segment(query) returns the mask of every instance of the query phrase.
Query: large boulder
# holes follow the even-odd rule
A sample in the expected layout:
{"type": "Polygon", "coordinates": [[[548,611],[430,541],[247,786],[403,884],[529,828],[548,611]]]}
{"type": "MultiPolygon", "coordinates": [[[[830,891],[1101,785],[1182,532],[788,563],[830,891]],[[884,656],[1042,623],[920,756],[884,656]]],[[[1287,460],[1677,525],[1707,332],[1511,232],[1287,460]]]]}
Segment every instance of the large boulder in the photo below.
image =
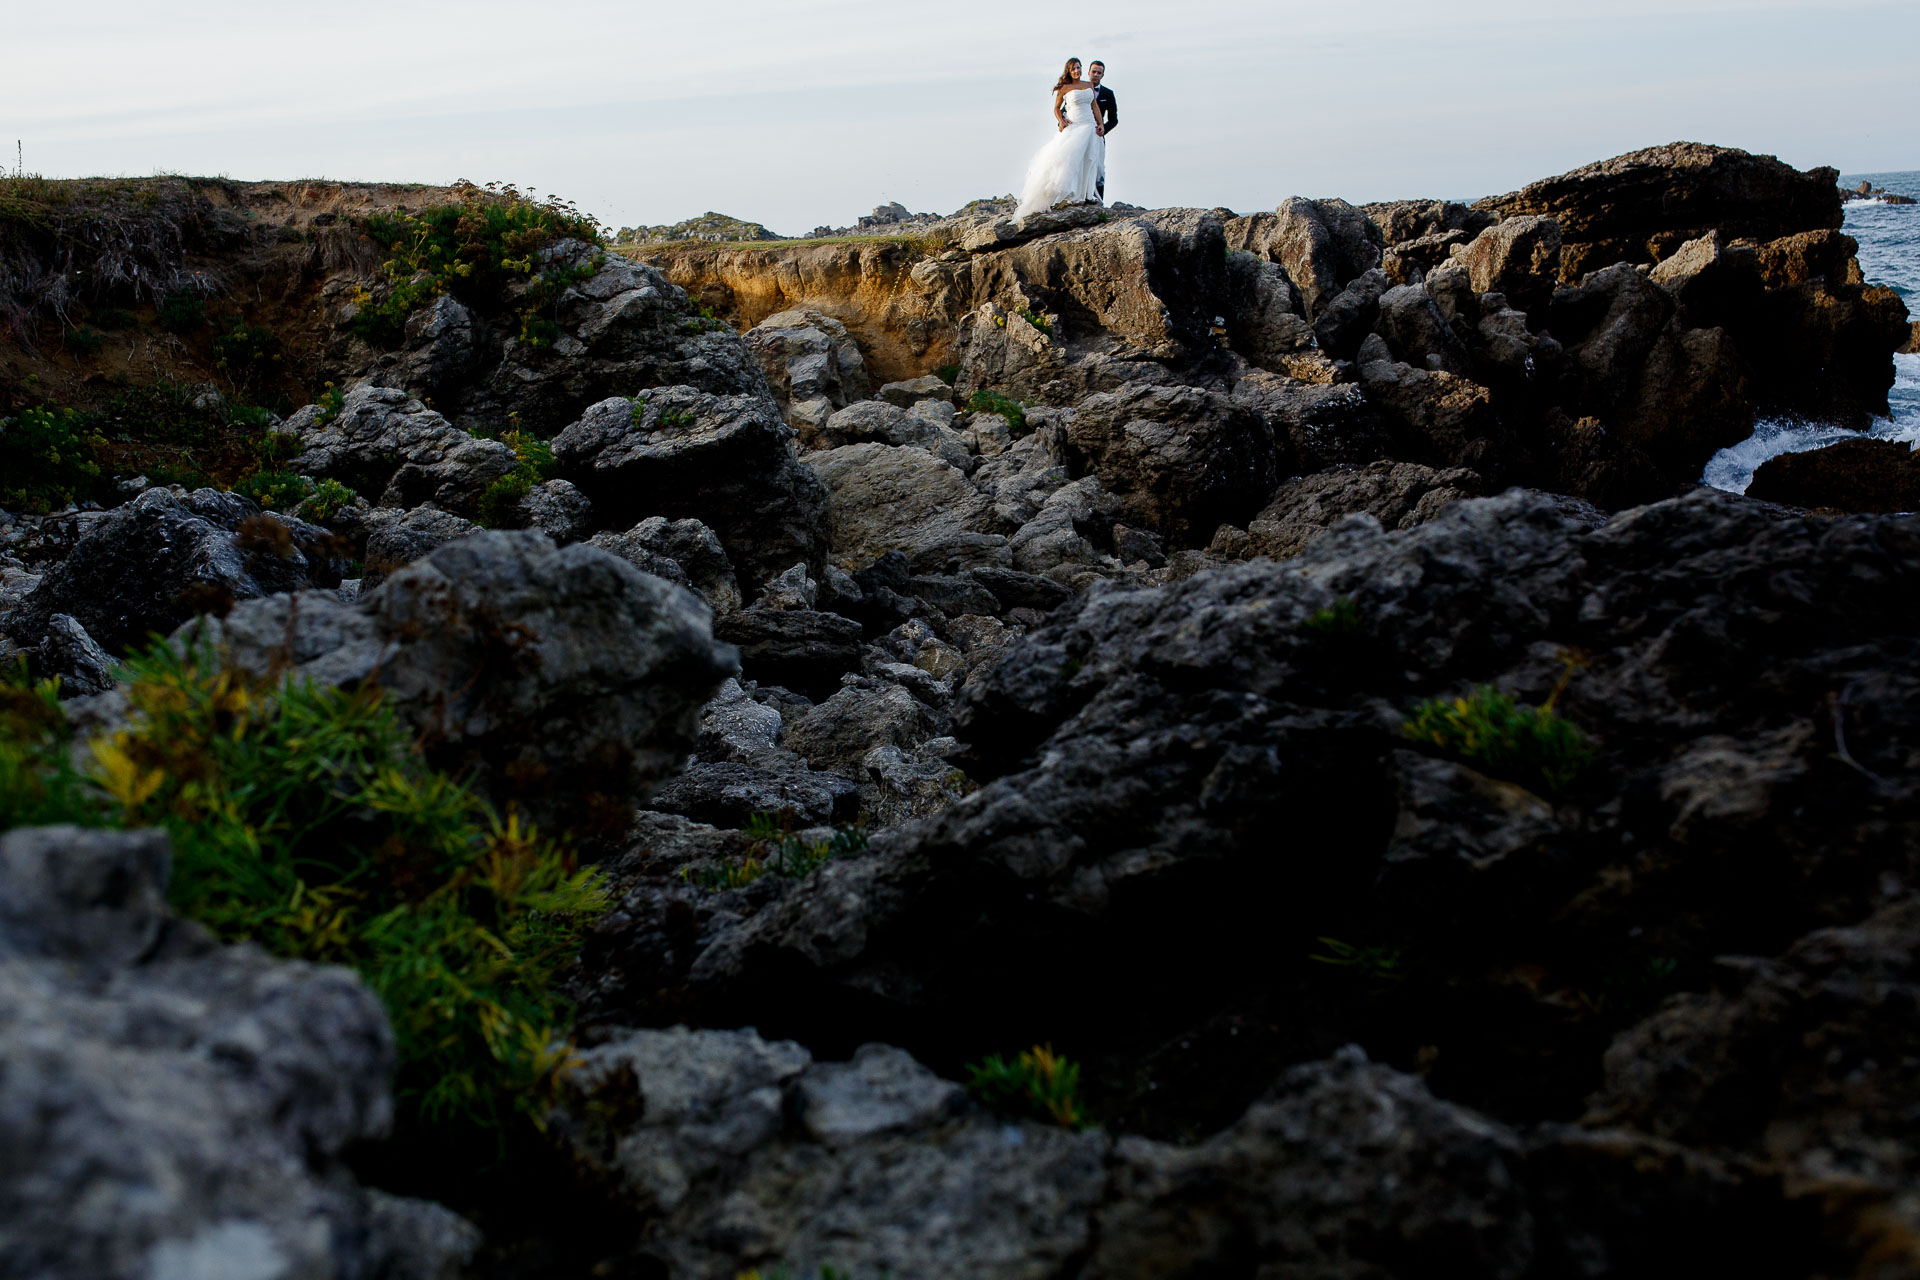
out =
{"type": "Polygon", "coordinates": [[[1492,470],[1502,465],[1493,444],[1499,435],[1498,420],[1488,388],[1454,373],[1413,367],[1401,362],[1383,359],[1362,363],[1359,382],[1370,403],[1377,409],[1404,452],[1450,467],[1461,466],[1492,470]]]}
{"type": "Polygon", "coordinates": [[[872,388],[858,345],[841,322],[816,311],[794,309],[771,315],[745,334],[743,340],[760,361],[775,397],[790,424],[804,437],[818,430],[835,410],[866,398],[872,388]]]}
{"type": "Polygon", "coordinates": [[[591,539],[592,544],[616,554],[647,574],[684,585],[694,591],[719,618],[741,608],[742,594],[732,566],[717,534],[699,521],[691,518],[674,521],[655,515],[622,532],[601,532],[591,539]]]}
{"type": "Polygon", "coordinates": [[[946,572],[969,566],[1009,563],[1006,538],[998,529],[992,498],[978,490],[964,471],[923,448],[867,442],[807,455],[805,463],[831,496],[828,514],[830,549],[835,558],[863,567],[889,551],[900,550],[918,572],[946,572]]]}
{"type": "Polygon", "coordinates": [[[825,697],[839,686],[842,677],[860,666],[860,624],[834,613],[797,609],[747,609],[721,619],[715,634],[738,649],[741,667],[746,677],[791,689],[811,697],[825,697]]]}
{"type": "Polygon", "coordinates": [[[288,673],[340,686],[376,682],[400,716],[419,731],[429,759],[472,778],[499,801],[514,800],[556,826],[583,827],[617,820],[623,807],[677,768],[694,743],[700,709],[720,683],[738,670],[735,652],[712,638],[710,612],[686,590],[642,573],[611,553],[582,543],[558,550],[538,532],[483,532],[445,546],[393,575],[350,607],[319,593],[279,595],[240,606],[223,620],[207,620],[205,633],[225,659],[260,676],[288,673]]]}
{"type": "Polygon", "coordinates": [[[744,581],[757,584],[801,560],[817,571],[826,547],[827,491],[793,451],[793,430],[782,422],[770,399],[746,395],[716,396],[687,387],[664,387],[636,400],[618,396],[599,402],[552,440],[560,472],[590,498],[598,522],[619,529],[653,516],[698,519],[717,533],[744,581]]]}
{"type": "Polygon", "coordinates": [[[1509,218],[1540,215],[1557,221],[1564,244],[1560,265],[1560,280],[1570,283],[1613,262],[1648,263],[1659,261],[1680,245],[1717,228],[1727,236],[1766,241],[1801,232],[1839,228],[1843,217],[1835,170],[1826,167],[1800,172],[1772,157],[1735,149],[1678,142],[1626,154],[1533,183],[1515,193],[1482,201],[1476,207],[1509,218]]]}
{"type": "Polygon", "coordinates": [[[1466,469],[1438,470],[1415,463],[1379,460],[1363,468],[1345,465],[1285,482],[1274,492],[1265,508],[1247,526],[1248,540],[1240,550],[1242,557],[1264,556],[1279,560],[1297,555],[1342,519],[1357,512],[1373,516],[1385,529],[1410,529],[1428,521],[1453,502],[1477,495],[1482,486],[1479,475],[1466,469]]]}
{"type": "Polygon", "coordinates": [[[166,908],[171,851],[164,831],[112,832],[42,826],[0,835],[0,1140],[8,1154],[0,1173],[6,1228],[0,1232],[0,1273],[58,1280],[158,1280],[169,1277],[394,1275],[446,1280],[462,1273],[481,1241],[475,1228],[438,1205],[363,1189],[347,1169],[349,1148],[386,1137],[392,1118],[393,1037],[378,1001],[348,969],[273,959],[253,945],[223,947],[166,908]]]}
{"type": "Polygon", "coordinates": [[[21,642],[36,643],[57,614],[69,615],[108,652],[121,655],[155,635],[164,635],[197,613],[224,611],[238,601],[316,586],[337,587],[348,564],[330,533],[293,518],[264,512],[241,495],[204,489],[188,494],[153,487],[93,522],[61,561],[50,567],[2,625],[21,642]]]}
{"type": "Polygon", "coordinates": [[[1746,493],[1752,498],[1806,508],[1823,508],[1849,512],[1908,512],[1920,510],[1920,463],[1908,443],[1874,439],[1853,439],[1811,451],[1783,454],[1764,462],[1755,472],[1746,493]]]}
{"type": "Polygon", "coordinates": [[[1270,223],[1257,223],[1243,233],[1247,247],[1282,265],[1301,293],[1308,317],[1317,320],[1349,282],[1379,265],[1384,244],[1382,232],[1365,213],[1340,199],[1314,200],[1291,196],[1277,208],[1270,223]]]}
{"type": "Polygon", "coordinates": [[[1204,543],[1219,523],[1244,520],[1273,488],[1279,465],[1272,429],[1264,418],[1223,395],[1198,388],[1145,386],[1088,397],[1073,411],[1066,429],[1068,452],[1075,469],[1097,476],[1105,490],[1120,497],[1124,516],[1182,544],[1204,543]]]}
{"type": "Polygon", "coordinates": [[[1468,269],[1475,293],[1500,292],[1521,310],[1532,311],[1551,298],[1558,276],[1562,250],[1560,225],[1551,217],[1515,216],[1486,229],[1468,244],[1453,246],[1450,255],[1468,269]]]}
{"type": "Polygon", "coordinates": [[[520,464],[510,445],[471,435],[402,390],[365,384],[346,393],[342,404],[330,412],[315,404],[305,407],[274,430],[296,437],[302,451],[288,462],[288,468],[315,479],[333,479],[385,506],[405,509],[428,503],[457,514],[474,515],[486,486],[512,472],[520,464]]]}

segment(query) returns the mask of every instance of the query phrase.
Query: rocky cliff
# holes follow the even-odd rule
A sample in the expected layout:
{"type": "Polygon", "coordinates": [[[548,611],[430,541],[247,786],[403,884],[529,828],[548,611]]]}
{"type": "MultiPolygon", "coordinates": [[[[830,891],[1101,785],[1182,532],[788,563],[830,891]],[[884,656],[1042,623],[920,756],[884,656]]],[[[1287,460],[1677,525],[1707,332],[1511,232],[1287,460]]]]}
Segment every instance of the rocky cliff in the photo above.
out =
{"type": "Polygon", "coordinates": [[[1783,406],[1851,422],[1884,407],[1905,307],[1861,281],[1830,172],[1680,144],[1617,158],[1478,204],[1289,199],[1273,211],[1061,209],[1016,223],[994,205],[844,242],[652,243],[613,253],[559,215],[467,191],[369,191],[180,185],[136,239],[165,284],[66,284],[38,230],[5,242],[15,331],[2,449],[58,478],[39,443],[60,424],[99,432],[89,502],[3,517],[0,624],[11,653],[61,684],[68,724],[101,742],[133,715],[118,660],[157,632],[253,680],[301,679],[388,707],[432,764],[600,865],[608,899],[565,977],[567,1057],[506,1160],[477,1173],[431,1143],[390,1139],[393,1032],[354,975],[216,943],[166,904],[169,846],[158,834],[22,826],[0,841],[0,1014],[8,1058],[0,1269],[47,1276],[301,1275],[1392,1276],[1898,1275],[1920,1272],[1917,974],[1920,535],[1903,460],[1861,449],[1779,469],[1765,502],[1696,487],[1705,459],[1783,406]],[[234,493],[126,473],[156,457],[86,351],[61,346],[62,326],[157,352],[155,370],[263,414],[219,419],[253,459],[234,493]],[[182,295],[233,307],[238,325],[161,327],[182,295]],[[456,256],[406,258],[446,210],[456,256]]]}

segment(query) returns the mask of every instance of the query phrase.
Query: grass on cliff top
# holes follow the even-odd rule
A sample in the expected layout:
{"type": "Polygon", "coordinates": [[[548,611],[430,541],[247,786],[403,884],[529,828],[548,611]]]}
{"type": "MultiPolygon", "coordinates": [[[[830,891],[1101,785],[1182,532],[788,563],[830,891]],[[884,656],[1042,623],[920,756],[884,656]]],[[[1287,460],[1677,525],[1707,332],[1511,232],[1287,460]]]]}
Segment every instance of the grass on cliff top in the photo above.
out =
{"type": "Polygon", "coordinates": [[[576,867],[573,852],[508,814],[504,818],[455,780],[428,767],[376,688],[348,691],[292,681],[265,683],[220,666],[204,649],[180,654],[158,645],[130,661],[124,673],[132,716],[125,728],[90,740],[78,754],[52,682],[32,686],[20,672],[0,681],[0,827],[57,822],[124,828],[162,826],[173,841],[172,904],[228,941],[252,940],[279,956],[351,966],[383,1001],[399,1045],[396,1093],[410,1129],[453,1136],[499,1134],[516,1114],[538,1121],[570,1060],[571,1006],[554,989],[586,929],[608,904],[597,871],[576,867]]]}

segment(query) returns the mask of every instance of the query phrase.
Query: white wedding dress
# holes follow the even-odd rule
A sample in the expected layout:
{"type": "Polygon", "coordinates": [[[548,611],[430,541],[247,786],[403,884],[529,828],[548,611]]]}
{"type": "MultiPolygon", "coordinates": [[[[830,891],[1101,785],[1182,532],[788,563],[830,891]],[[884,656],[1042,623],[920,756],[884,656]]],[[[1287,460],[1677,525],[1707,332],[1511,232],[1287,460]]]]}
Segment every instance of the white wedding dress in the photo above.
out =
{"type": "Polygon", "coordinates": [[[1098,200],[1097,186],[1104,164],[1105,139],[1094,131],[1093,89],[1068,91],[1061,105],[1069,124],[1039,150],[1029,165],[1015,217],[1022,218],[1064,202],[1078,203],[1098,200]]]}

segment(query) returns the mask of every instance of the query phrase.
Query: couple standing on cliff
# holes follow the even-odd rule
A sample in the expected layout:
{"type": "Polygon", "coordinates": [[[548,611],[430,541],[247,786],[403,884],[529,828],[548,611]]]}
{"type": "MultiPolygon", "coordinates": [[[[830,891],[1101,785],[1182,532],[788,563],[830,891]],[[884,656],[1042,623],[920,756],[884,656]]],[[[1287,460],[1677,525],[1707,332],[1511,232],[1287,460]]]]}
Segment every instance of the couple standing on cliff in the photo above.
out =
{"type": "Polygon", "coordinates": [[[1113,91],[1102,86],[1106,66],[1098,60],[1090,64],[1086,81],[1081,79],[1082,64],[1078,58],[1069,58],[1053,90],[1053,112],[1058,132],[1031,161],[1015,216],[1022,217],[1063,204],[1098,202],[1104,199],[1106,136],[1118,125],[1117,104],[1113,91]]]}

